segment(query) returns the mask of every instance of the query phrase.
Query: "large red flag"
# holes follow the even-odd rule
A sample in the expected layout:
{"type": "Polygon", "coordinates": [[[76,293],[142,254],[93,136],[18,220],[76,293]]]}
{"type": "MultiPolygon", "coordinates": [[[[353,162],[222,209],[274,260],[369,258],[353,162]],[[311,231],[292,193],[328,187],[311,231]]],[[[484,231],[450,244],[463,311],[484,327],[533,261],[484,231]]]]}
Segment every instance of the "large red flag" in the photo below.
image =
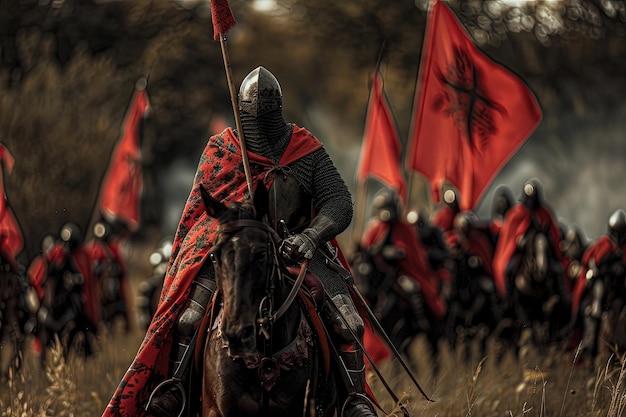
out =
{"type": "MultiPolygon", "coordinates": [[[[0,166],[0,255],[10,264],[14,271],[18,270],[16,258],[23,248],[23,236],[21,230],[13,213],[8,204],[4,190],[2,171],[0,166]]],[[[4,145],[0,144],[0,163],[5,168],[7,173],[11,173],[14,165],[14,159],[10,152],[4,145]]]]}
{"type": "Polygon", "coordinates": [[[100,211],[110,221],[117,219],[124,221],[132,231],[137,230],[139,223],[139,201],[143,183],[140,148],[142,123],[150,108],[149,100],[145,88],[138,88],[135,92],[126,115],[121,137],[115,148],[101,187],[100,211]]]}
{"type": "Polygon", "coordinates": [[[396,127],[393,120],[390,109],[383,91],[383,85],[380,75],[377,71],[373,78],[373,83],[370,94],[365,130],[357,176],[358,180],[365,181],[368,176],[374,176],[389,186],[395,189],[404,201],[406,194],[405,181],[401,171],[401,148],[396,127]]]}
{"type": "MultiPolygon", "coordinates": [[[[424,175],[437,192],[446,180],[459,189],[461,210],[474,209],[488,185],[502,166],[522,145],[541,120],[541,111],[535,97],[523,81],[514,74],[482,53],[473,43],[447,5],[437,1],[430,15],[426,30],[420,75],[421,85],[416,98],[416,109],[406,162],[407,167],[424,175]]],[[[434,198],[438,201],[436,192],[434,198]]]]}

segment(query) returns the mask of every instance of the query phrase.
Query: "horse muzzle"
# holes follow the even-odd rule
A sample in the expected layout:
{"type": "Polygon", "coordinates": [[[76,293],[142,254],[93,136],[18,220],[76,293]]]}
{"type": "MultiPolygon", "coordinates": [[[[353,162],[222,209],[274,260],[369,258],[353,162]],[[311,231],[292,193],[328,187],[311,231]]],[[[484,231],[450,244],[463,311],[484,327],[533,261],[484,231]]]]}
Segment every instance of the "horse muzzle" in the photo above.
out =
{"type": "Polygon", "coordinates": [[[243,325],[239,324],[235,325],[228,325],[227,323],[223,323],[222,330],[222,336],[230,357],[238,356],[239,357],[251,355],[256,351],[256,327],[253,325],[243,325]]]}

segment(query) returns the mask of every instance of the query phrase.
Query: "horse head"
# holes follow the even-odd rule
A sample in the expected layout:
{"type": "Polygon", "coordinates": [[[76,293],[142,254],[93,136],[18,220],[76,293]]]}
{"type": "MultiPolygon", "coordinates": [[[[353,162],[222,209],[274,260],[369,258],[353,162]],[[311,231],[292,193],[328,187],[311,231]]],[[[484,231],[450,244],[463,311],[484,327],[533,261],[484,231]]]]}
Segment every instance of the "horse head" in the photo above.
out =
{"type": "Polygon", "coordinates": [[[537,225],[531,226],[527,231],[523,237],[522,244],[522,261],[520,266],[521,270],[517,280],[518,287],[522,287],[529,286],[525,289],[529,291],[533,288],[537,290],[549,285],[548,281],[550,277],[552,260],[555,256],[550,245],[547,232],[537,225]],[[525,281],[525,284],[521,281],[525,281]]]}
{"type": "Polygon", "coordinates": [[[208,194],[205,190],[201,188],[201,193],[208,215],[218,220],[218,227],[210,254],[215,270],[217,288],[223,298],[223,313],[221,325],[221,331],[230,356],[250,356],[256,351],[257,329],[262,318],[273,309],[274,293],[279,275],[276,270],[278,237],[274,231],[263,221],[266,217],[268,204],[268,193],[263,183],[259,181],[251,201],[233,203],[228,207],[208,194]]]}

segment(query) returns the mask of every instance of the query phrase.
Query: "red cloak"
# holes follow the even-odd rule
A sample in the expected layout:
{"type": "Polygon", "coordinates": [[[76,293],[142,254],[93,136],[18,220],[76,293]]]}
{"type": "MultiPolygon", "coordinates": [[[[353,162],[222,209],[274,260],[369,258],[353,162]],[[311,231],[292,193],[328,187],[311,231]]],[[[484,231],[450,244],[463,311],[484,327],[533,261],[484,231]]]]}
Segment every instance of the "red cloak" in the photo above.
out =
{"type": "MultiPolygon", "coordinates": [[[[443,318],[445,307],[443,302],[439,295],[439,288],[438,275],[432,269],[429,264],[426,255],[427,251],[417,235],[415,229],[412,225],[402,221],[393,222],[393,230],[391,234],[391,243],[398,248],[403,250],[406,255],[399,263],[401,273],[413,278],[420,286],[423,292],[424,298],[428,306],[437,318],[443,318]]],[[[385,238],[390,227],[389,223],[374,219],[364,234],[361,243],[362,247],[367,248],[381,241],[385,238]]]]}
{"type": "MultiPolygon", "coordinates": [[[[173,337],[172,330],[188,299],[191,284],[205,260],[212,245],[212,239],[218,222],[207,215],[200,194],[200,186],[204,187],[213,197],[227,204],[234,201],[243,201],[247,192],[247,183],[241,155],[241,144],[230,127],[219,134],[211,136],[200,158],[192,189],[185,205],[174,241],[159,305],[137,354],[123,378],[104,412],[102,417],[125,417],[145,416],[144,407],[153,388],[167,376],[169,359],[173,337]]],[[[259,180],[263,180],[267,187],[272,183],[276,166],[286,166],[322,147],[321,142],[305,129],[295,126],[290,141],[278,164],[264,157],[248,152],[248,157],[254,185],[259,180]]]]}
{"type": "MultiPolygon", "coordinates": [[[[585,251],[581,260],[581,270],[575,283],[572,295],[572,312],[576,314],[583,296],[585,294],[587,282],[586,276],[592,259],[596,265],[600,265],[605,257],[610,254],[616,252],[619,248],[615,242],[608,236],[602,236],[591,245],[585,251]]],[[[626,262],[626,252],[622,257],[626,262]]]]}
{"type": "Polygon", "coordinates": [[[517,249],[517,242],[518,238],[524,235],[530,226],[533,218],[537,220],[548,233],[551,240],[558,260],[562,262],[563,258],[558,244],[561,240],[559,227],[550,209],[544,206],[531,210],[526,207],[522,203],[518,202],[508,211],[498,239],[493,259],[493,270],[496,286],[501,296],[506,298],[506,269],[509,261],[517,249]]]}

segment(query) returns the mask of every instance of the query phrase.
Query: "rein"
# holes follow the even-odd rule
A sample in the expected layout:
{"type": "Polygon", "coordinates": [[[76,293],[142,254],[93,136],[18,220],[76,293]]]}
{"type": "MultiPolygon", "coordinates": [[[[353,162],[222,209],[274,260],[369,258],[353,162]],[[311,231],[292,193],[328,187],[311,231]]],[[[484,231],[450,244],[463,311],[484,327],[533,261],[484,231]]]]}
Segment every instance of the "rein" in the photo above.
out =
{"type": "MultiPolygon", "coordinates": [[[[268,234],[272,243],[271,247],[272,249],[273,267],[267,278],[269,284],[272,275],[278,271],[286,273],[286,269],[276,249],[281,240],[276,231],[266,224],[260,221],[251,219],[237,219],[221,224],[217,230],[217,234],[231,234],[240,230],[246,227],[250,227],[262,230],[268,234]]],[[[308,260],[304,260],[301,265],[299,274],[290,292],[278,309],[273,312],[271,306],[268,312],[263,312],[264,303],[261,303],[260,310],[260,317],[257,321],[261,329],[260,330],[267,340],[270,336],[267,328],[282,316],[289,308],[295,299],[303,283],[307,268],[308,260]]],[[[269,288],[267,293],[271,295],[271,288],[269,288]]],[[[219,242],[220,239],[215,239],[219,242]]]]}

